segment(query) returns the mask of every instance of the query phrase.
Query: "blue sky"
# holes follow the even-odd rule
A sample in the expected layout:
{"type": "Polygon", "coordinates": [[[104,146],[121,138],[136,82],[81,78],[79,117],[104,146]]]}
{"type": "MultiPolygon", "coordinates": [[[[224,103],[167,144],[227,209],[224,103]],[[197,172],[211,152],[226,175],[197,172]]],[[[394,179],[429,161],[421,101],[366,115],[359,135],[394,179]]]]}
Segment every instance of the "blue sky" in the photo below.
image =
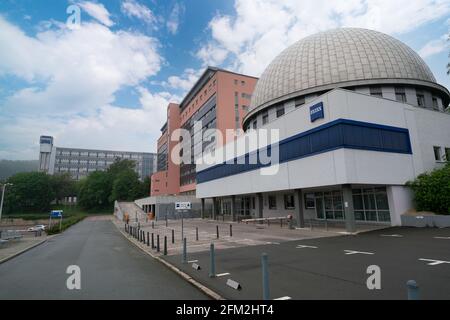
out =
{"type": "Polygon", "coordinates": [[[429,65],[440,84],[450,88],[450,79],[446,74],[449,48],[447,39],[450,25],[450,0],[284,0],[191,0],[187,1],[169,0],[80,0],[1,0],[0,8],[0,159],[38,159],[38,135],[55,135],[56,145],[64,146],[128,150],[133,151],[155,151],[156,141],[165,118],[165,108],[169,102],[179,102],[208,64],[255,76],[259,76],[270,61],[287,46],[308,35],[321,31],[342,26],[370,28],[387,33],[403,41],[419,53],[429,65]],[[66,9],[72,4],[81,9],[81,25],[75,29],[68,28],[66,9]]]}

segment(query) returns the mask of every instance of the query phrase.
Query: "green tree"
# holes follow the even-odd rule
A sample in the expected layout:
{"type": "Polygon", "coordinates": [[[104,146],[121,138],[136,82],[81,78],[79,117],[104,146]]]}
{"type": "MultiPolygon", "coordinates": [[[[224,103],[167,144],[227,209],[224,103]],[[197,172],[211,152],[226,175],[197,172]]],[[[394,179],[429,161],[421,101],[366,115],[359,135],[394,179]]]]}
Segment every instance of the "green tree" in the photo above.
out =
{"type": "Polygon", "coordinates": [[[37,211],[41,212],[49,210],[51,202],[54,198],[54,193],[50,176],[45,173],[39,172],[24,172],[22,173],[18,173],[14,175],[7,180],[8,183],[12,183],[14,185],[8,187],[6,193],[4,206],[5,208],[5,212],[9,213],[28,212],[37,211]]]}
{"type": "Polygon", "coordinates": [[[66,197],[72,196],[76,195],[75,182],[69,173],[64,173],[60,174],[56,174],[52,176],[51,177],[52,188],[55,195],[56,204],[59,204],[60,201],[66,197]]]}
{"type": "Polygon", "coordinates": [[[417,211],[430,211],[439,214],[450,215],[450,163],[447,163],[444,168],[434,170],[430,173],[426,173],[419,176],[413,181],[406,184],[414,191],[414,199],[417,211]]]}
{"type": "Polygon", "coordinates": [[[121,173],[125,171],[130,170],[134,171],[136,165],[135,161],[126,159],[120,160],[121,159],[116,159],[114,163],[110,165],[108,169],[107,168],[107,172],[110,176],[113,182],[117,176],[121,173]]]}
{"type": "Polygon", "coordinates": [[[109,197],[111,193],[112,188],[112,184],[110,175],[106,172],[102,171],[97,171],[92,173],[87,177],[81,180],[78,184],[78,201],[79,205],[86,209],[100,209],[105,208],[111,205],[109,201],[109,197]]]}
{"type": "Polygon", "coordinates": [[[141,182],[139,181],[137,173],[131,169],[127,169],[119,173],[118,173],[113,183],[112,192],[109,198],[110,202],[114,202],[115,200],[122,201],[130,201],[134,200],[139,197],[142,189],[141,182]]]}

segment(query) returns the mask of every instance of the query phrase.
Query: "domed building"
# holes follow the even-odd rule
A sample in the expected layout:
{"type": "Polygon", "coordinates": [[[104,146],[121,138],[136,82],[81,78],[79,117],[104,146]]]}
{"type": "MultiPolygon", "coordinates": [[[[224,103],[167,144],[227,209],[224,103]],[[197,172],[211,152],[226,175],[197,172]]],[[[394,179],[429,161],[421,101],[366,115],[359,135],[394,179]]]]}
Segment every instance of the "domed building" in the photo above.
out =
{"type": "Polygon", "coordinates": [[[254,218],[277,218],[292,215],[300,228],[309,220],[342,222],[352,232],[359,223],[402,225],[402,214],[413,208],[410,190],[404,185],[422,173],[442,166],[450,157],[450,114],[445,112],[450,102],[450,94],[447,88],[437,83],[430,69],[415,51],[395,38],[376,31],[354,28],[344,28],[319,33],[300,40],[285,50],[269,64],[256,85],[249,110],[243,121],[245,135],[239,139],[245,142],[253,136],[273,131],[269,145],[259,145],[257,149],[246,150],[217,164],[202,164],[197,166],[197,198],[212,198],[214,202],[228,202],[233,219],[242,209],[236,207],[236,201],[248,204],[247,212],[254,218]],[[254,154],[259,154],[256,163],[249,163],[254,154]],[[262,171],[274,168],[272,175],[262,171]],[[269,165],[262,159],[271,158],[269,165]]]}

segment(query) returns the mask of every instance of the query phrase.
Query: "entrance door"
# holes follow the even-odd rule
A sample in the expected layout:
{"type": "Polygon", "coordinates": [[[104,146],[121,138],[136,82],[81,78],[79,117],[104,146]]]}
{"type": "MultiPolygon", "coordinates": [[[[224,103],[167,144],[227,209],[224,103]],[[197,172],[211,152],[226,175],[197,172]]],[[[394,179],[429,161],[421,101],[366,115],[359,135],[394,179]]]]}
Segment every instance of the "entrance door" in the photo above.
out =
{"type": "Polygon", "coordinates": [[[324,201],[323,197],[317,197],[315,198],[315,202],[316,214],[318,219],[324,219],[325,217],[325,210],[324,201]]]}

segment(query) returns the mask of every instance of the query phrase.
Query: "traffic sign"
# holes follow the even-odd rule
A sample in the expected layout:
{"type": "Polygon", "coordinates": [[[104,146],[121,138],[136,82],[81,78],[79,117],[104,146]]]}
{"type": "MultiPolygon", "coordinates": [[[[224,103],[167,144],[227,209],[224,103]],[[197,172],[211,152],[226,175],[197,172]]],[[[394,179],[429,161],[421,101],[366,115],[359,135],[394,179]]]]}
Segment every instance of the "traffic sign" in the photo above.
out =
{"type": "Polygon", "coordinates": [[[176,202],[175,205],[175,210],[190,210],[191,208],[191,202],[176,202]]]}

